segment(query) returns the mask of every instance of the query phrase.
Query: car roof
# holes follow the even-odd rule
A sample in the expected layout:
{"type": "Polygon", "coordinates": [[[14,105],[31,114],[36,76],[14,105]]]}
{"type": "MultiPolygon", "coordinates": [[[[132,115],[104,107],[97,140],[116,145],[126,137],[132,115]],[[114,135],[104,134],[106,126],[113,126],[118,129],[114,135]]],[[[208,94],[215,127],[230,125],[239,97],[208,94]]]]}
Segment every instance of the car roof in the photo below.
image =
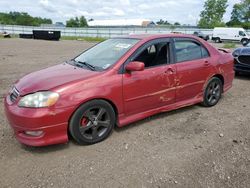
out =
{"type": "Polygon", "coordinates": [[[128,35],[124,37],[121,38],[125,38],[139,39],[148,40],[149,40],[161,38],[175,37],[177,38],[182,37],[187,38],[185,37],[196,39],[198,38],[192,35],[186,34],[180,34],[172,33],[170,34],[134,34],[128,35]]]}

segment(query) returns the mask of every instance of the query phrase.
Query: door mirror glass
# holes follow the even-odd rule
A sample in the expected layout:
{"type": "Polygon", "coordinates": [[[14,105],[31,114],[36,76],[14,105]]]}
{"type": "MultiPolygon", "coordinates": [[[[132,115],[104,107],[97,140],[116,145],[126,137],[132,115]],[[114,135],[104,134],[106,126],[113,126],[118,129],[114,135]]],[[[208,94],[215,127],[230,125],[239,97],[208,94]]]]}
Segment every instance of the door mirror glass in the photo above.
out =
{"type": "Polygon", "coordinates": [[[136,61],[132,61],[134,62],[130,62],[127,66],[126,64],[125,70],[126,68],[126,71],[143,71],[145,67],[145,64],[142,62],[136,61]]]}

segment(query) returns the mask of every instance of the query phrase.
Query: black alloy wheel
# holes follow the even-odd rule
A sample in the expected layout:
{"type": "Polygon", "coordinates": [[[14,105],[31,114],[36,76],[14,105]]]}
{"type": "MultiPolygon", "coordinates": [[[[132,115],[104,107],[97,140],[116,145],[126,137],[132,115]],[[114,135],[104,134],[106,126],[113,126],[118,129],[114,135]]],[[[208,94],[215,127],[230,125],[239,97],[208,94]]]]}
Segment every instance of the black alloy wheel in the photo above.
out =
{"type": "Polygon", "coordinates": [[[115,113],[112,107],[108,102],[101,100],[94,100],[84,104],[76,110],[76,111],[73,115],[70,121],[69,129],[70,133],[76,142],[80,144],[93,144],[101,141],[108,137],[112,130],[115,124],[115,113]]]}
{"type": "Polygon", "coordinates": [[[223,87],[222,83],[220,79],[216,77],[213,77],[208,83],[205,90],[204,95],[203,102],[202,104],[207,107],[211,107],[217,104],[219,101],[221,97],[223,89],[223,87]]]}

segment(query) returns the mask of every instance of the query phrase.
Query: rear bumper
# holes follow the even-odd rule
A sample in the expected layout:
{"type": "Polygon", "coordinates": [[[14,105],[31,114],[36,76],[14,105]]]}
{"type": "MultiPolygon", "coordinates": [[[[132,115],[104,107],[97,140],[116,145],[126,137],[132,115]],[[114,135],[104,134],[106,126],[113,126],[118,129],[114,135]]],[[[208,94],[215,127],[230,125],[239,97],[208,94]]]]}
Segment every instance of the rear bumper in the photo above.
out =
{"type": "Polygon", "coordinates": [[[68,140],[68,136],[67,132],[68,126],[68,121],[72,112],[72,108],[53,109],[43,108],[38,109],[30,108],[21,108],[14,104],[10,100],[8,95],[4,100],[5,112],[9,123],[14,131],[15,136],[18,141],[26,145],[35,146],[42,146],[62,143],[66,143],[68,140]],[[26,131],[38,131],[42,133],[37,136],[32,136],[26,133],[26,131]]]}

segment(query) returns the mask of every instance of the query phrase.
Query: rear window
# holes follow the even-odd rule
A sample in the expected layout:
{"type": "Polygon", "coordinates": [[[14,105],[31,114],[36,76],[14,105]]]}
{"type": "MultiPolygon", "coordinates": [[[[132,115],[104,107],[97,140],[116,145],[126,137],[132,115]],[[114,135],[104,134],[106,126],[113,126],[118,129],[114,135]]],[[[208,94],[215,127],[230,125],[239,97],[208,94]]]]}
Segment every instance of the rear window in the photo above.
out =
{"type": "Polygon", "coordinates": [[[200,45],[200,44],[193,41],[175,41],[176,57],[176,61],[179,62],[189,61],[209,57],[209,54],[206,48],[200,45]]]}

